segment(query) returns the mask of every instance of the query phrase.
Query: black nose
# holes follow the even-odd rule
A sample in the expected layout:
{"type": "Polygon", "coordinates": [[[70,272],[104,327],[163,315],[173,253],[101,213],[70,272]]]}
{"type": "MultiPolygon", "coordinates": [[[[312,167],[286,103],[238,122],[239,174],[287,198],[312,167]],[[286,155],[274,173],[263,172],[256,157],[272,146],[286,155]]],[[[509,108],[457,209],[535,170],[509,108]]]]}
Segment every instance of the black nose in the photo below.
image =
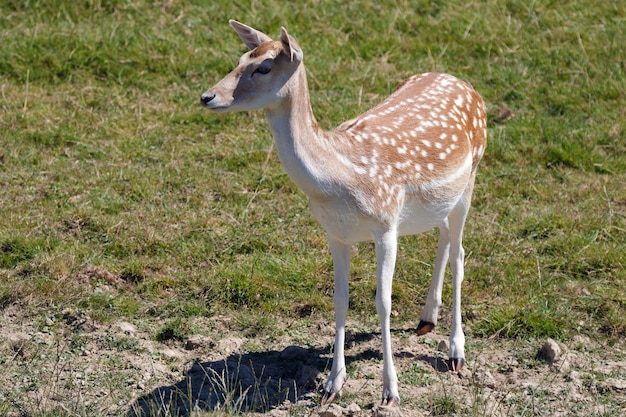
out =
{"type": "Polygon", "coordinates": [[[206,106],[214,99],[216,95],[212,93],[208,92],[202,95],[200,100],[202,104],[202,105],[206,106]]]}

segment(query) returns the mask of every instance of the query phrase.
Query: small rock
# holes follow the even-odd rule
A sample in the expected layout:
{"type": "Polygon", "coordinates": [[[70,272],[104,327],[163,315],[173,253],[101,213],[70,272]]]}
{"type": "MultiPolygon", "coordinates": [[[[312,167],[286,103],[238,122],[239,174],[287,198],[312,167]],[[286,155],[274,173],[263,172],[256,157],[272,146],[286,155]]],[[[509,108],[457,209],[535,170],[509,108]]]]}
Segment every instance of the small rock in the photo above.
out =
{"type": "Polygon", "coordinates": [[[343,415],[343,411],[342,407],[341,407],[336,404],[329,404],[328,406],[324,406],[322,410],[321,409],[318,413],[319,417],[340,417],[343,415]]]}
{"type": "Polygon", "coordinates": [[[357,404],[353,402],[347,406],[345,410],[347,415],[349,416],[353,416],[358,415],[361,411],[361,409],[358,404],[357,404]]]}
{"type": "Polygon", "coordinates": [[[447,353],[449,350],[449,346],[447,341],[445,340],[441,340],[443,341],[440,341],[437,347],[437,350],[441,352],[447,353]]]}
{"type": "Polygon", "coordinates": [[[552,364],[560,358],[561,354],[561,349],[557,343],[552,339],[547,339],[542,347],[539,352],[539,356],[545,359],[548,363],[552,364]]]}

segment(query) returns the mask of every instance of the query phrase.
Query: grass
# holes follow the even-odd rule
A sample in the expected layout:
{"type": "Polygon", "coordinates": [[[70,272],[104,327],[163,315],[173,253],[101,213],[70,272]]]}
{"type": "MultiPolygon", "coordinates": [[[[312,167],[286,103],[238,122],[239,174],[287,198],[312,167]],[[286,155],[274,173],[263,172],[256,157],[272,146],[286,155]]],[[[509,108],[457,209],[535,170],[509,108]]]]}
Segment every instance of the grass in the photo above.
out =
{"type": "MultiPolygon", "coordinates": [[[[240,2],[198,1],[87,0],[77,3],[58,0],[8,1],[0,5],[3,46],[0,50],[0,286],[0,308],[19,306],[32,314],[60,317],[65,309],[75,307],[101,324],[124,320],[155,321],[154,338],[174,341],[193,331],[184,321],[193,317],[233,316],[246,323],[245,328],[275,334],[276,317],[289,320],[332,319],[332,266],[322,230],[309,215],[306,200],[282,171],[262,112],[218,117],[199,108],[199,96],[234,65],[244,48],[226,23],[231,17],[275,35],[283,24],[303,47],[310,79],[314,112],[327,129],[375,105],[405,77],[415,72],[448,71],[472,83],[487,101],[489,112],[489,145],[478,175],[473,207],[464,237],[467,254],[463,301],[468,337],[557,338],[565,341],[580,333],[616,344],[626,335],[626,125],[625,5],[617,1],[494,1],[480,2],[423,1],[377,2],[266,2],[249,7],[240,2]]],[[[425,296],[436,248],[436,234],[402,238],[394,287],[395,326],[417,318],[425,296]]],[[[373,316],[374,260],[372,244],[359,244],[354,256],[351,285],[351,315],[373,316]]],[[[445,401],[436,401],[432,412],[450,407],[445,401]]],[[[444,302],[449,304],[452,288],[444,286],[444,302]]]]}

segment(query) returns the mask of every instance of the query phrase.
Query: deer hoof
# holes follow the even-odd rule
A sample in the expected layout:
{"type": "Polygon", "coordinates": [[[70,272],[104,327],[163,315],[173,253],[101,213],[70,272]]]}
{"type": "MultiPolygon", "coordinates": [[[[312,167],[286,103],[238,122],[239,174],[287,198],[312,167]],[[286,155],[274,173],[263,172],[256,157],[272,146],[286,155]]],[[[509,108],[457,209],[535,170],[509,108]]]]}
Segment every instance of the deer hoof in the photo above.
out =
{"type": "Polygon", "coordinates": [[[432,331],[436,325],[433,323],[421,320],[420,321],[417,328],[417,332],[418,336],[421,336],[432,331]]]}
{"type": "Polygon", "coordinates": [[[392,396],[394,397],[384,398],[383,398],[381,402],[381,406],[392,407],[396,407],[400,404],[400,400],[398,397],[392,396]]]}
{"type": "Polygon", "coordinates": [[[340,394],[337,393],[333,393],[324,391],[323,395],[321,399],[321,404],[329,404],[340,398],[340,394]]]}
{"type": "Polygon", "coordinates": [[[450,370],[455,371],[459,371],[463,368],[464,364],[465,363],[464,358],[450,358],[449,362],[449,366],[450,370]]]}

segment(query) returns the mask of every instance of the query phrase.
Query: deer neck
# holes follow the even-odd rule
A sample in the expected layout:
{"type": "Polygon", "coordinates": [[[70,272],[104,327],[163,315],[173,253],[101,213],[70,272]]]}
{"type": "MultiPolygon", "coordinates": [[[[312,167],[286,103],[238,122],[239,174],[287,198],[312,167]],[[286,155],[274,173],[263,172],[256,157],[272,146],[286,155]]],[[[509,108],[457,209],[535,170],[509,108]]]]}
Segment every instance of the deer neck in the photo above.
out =
{"type": "Polygon", "coordinates": [[[284,96],[278,104],[266,109],[266,114],[275,142],[278,155],[285,170],[290,177],[309,197],[322,196],[329,192],[330,174],[337,165],[333,163],[333,145],[332,134],[320,128],[315,118],[311,107],[305,68],[302,63],[287,84],[284,96]]]}

